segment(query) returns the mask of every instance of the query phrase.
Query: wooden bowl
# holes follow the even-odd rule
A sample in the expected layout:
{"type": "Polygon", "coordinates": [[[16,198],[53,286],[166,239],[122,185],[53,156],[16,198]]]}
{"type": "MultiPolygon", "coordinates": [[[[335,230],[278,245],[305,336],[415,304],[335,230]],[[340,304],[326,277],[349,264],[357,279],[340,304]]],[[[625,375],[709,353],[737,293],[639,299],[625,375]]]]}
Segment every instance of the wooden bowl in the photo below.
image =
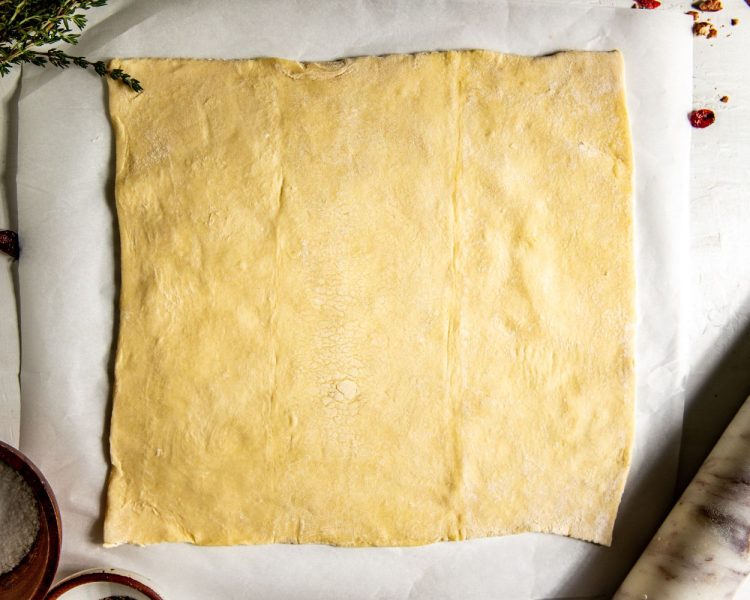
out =
{"type": "Polygon", "coordinates": [[[0,597],[4,600],[40,600],[44,599],[54,579],[59,560],[62,532],[59,510],[55,497],[47,481],[34,464],[18,450],[0,441],[0,459],[18,472],[29,486],[38,504],[39,516],[39,530],[35,541],[30,551],[14,569],[0,577],[0,597]]]}
{"type": "Polygon", "coordinates": [[[90,569],[73,575],[61,581],[50,591],[47,600],[87,600],[93,598],[123,597],[135,600],[163,600],[161,596],[150,586],[150,582],[142,576],[128,571],[117,569],[90,569]]]}

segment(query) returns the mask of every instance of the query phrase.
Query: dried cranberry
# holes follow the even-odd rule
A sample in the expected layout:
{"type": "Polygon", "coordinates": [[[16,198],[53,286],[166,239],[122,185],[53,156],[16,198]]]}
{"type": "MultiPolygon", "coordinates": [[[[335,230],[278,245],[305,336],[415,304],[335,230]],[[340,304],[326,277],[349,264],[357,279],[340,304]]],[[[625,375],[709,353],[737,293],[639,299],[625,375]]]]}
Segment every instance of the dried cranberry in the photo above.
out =
{"type": "Polygon", "coordinates": [[[642,9],[654,9],[658,8],[662,3],[657,0],[636,0],[636,4],[637,8],[642,9]]]}
{"type": "Polygon", "coordinates": [[[6,230],[0,230],[0,251],[8,255],[17,260],[19,258],[20,250],[17,232],[6,230]]]}
{"type": "Polygon", "coordinates": [[[715,113],[709,109],[700,109],[692,111],[689,115],[690,124],[695,128],[704,128],[709,126],[715,122],[715,113]]]}

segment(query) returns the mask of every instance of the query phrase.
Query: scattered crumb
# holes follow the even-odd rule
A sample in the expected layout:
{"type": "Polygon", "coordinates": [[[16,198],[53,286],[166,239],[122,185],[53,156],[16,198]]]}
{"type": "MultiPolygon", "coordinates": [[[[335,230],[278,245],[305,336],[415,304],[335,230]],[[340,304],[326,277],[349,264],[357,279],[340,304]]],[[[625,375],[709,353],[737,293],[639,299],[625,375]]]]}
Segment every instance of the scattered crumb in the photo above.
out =
{"type": "Polygon", "coordinates": [[[693,19],[694,22],[697,22],[699,18],[699,14],[697,11],[691,10],[693,11],[688,11],[684,14],[690,15],[693,19]]]}
{"type": "Polygon", "coordinates": [[[723,9],[723,5],[721,0],[703,0],[695,3],[693,6],[703,12],[715,12],[719,11],[723,9]]]}
{"type": "Polygon", "coordinates": [[[710,30],[710,24],[706,22],[696,22],[693,27],[693,34],[696,36],[707,36],[710,30]]]}
{"type": "Polygon", "coordinates": [[[730,22],[731,25],[734,26],[738,25],[740,21],[739,22],[739,18],[732,18],[730,22]]]}
{"type": "Polygon", "coordinates": [[[720,100],[723,103],[728,103],[730,98],[726,95],[725,95],[721,97],[720,100]]]}
{"type": "Polygon", "coordinates": [[[694,36],[702,36],[710,39],[717,36],[717,31],[715,27],[709,22],[702,21],[694,23],[693,28],[693,32],[694,36]]]}

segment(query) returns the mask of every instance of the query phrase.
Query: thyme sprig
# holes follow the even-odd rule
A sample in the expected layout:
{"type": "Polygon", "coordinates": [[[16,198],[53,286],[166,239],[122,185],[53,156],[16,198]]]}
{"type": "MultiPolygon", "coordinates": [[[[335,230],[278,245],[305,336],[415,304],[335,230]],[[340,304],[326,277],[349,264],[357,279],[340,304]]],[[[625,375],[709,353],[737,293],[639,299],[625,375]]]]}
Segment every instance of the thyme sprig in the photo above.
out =
{"type": "Polygon", "coordinates": [[[108,69],[104,61],[90,61],[81,56],[73,56],[58,48],[49,48],[50,45],[61,43],[73,45],[77,44],[81,34],[88,21],[86,16],[80,12],[106,5],[107,0],[0,0],[0,77],[9,73],[14,65],[27,63],[43,67],[49,65],[60,68],[66,68],[73,65],[86,69],[91,68],[101,77],[107,76],[128,86],[135,92],[141,92],[143,88],[139,81],[120,69],[108,69]]]}

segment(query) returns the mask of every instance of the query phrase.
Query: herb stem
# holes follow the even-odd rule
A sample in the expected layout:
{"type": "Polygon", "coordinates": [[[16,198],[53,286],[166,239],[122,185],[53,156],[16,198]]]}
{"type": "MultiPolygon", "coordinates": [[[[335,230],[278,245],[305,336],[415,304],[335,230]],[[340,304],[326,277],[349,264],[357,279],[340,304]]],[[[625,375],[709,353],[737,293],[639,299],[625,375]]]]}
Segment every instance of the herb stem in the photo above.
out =
{"type": "Polygon", "coordinates": [[[80,12],[105,5],[108,0],[0,0],[0,77],[8,74],[15,65],[27,63],[43,67],[49,65],[60,68],[66,68],[73,65],[83,68],[92,68],[98,75],[122,82],[136,92],[141,92],[143,88],[139,81],[120,69],[108,69],[103,61],[89,61],[85,57],[72,55],[56,47],[40,50],[34,49],[60,43],[73,45],[77,44],[81,32],[87,24],[87,17],[80,12]]]}

